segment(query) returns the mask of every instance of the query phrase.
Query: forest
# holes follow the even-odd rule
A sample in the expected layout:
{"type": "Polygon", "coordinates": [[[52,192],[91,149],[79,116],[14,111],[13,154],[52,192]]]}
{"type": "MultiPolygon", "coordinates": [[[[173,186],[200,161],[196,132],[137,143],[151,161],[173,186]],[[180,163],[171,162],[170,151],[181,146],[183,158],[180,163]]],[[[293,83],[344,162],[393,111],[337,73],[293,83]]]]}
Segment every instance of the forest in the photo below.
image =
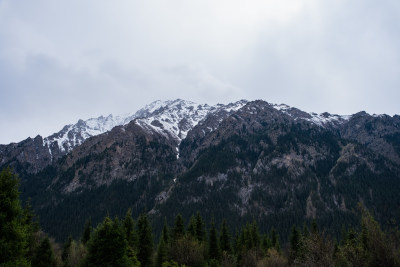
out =
{"type": "Polygon", "coordinates": [[[19,179],[9,167],[0,172],[0,266],[155,266],[159,267],[182,266],[400,266],[400,232],[398,226],[383,230],[370,212],[360,202],[358,206],[359,224],[356,228],[343,228],[339,239],[331,237],[326,229],[320,229],[315,221],[308,225],[293,225],[290,235],[283,237],[272,227],[268,233],[260,231],[256,220],[250,221],[241,227],[232,231],[223,217],[221,225],[216,225],[213,218],[209,221],[204,220],[199,210],[190,217],[185,219],[181,214],[176,214],[174,224],[169,226],[166,219],[161,233],[157,237],[153,230],[151,221],[145,212],[134,218],[130,208],[122,218],[106,216],[98,225],[92,226],[90,218],[86,221],[80,238],[69,238],[64,244],[60,244],[41,230],[39,223],[28,202],[22,205],[19,195],[19,179]]]}

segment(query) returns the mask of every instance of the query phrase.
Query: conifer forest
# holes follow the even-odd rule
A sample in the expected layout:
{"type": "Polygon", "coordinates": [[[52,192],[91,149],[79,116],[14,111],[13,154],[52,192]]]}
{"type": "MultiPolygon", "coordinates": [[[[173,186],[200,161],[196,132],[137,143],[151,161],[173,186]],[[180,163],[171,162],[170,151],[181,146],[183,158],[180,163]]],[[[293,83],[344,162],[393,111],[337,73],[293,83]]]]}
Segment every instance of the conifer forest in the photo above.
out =
{"type": "MultiPolygon", "coordinates": [[[[236,229],[230,229],[226,220],[222,217],[222,223],[217,225],[214,218],[206,222],[199,211],[194,213],[189,217],[184,217],[178,213],[171,224],[165,219],[161,232],[157,234],[152,228],[152,222],[146,213],[135,215],[129,208],[123,218],[106,216],[98,225],[92,225],[90,217],[86,220],[80,238],[69,237],[64,243],[59,243],[42,231],[38,219],[33,212],[29,202],[22,204],[19,198],[19,179],[10,168],[5,168],[0,175],[0,266],[155,266],[159,267],[180,266],[400,266],[400,231],[394,227],[383,230],[370,212],[359,202],[358,207],[359,221],[357,226],[349,228],[343,227],[339,238],[332,237],[326,229],[319,227],[314,220],[311,224],[293,225],[289,236],[283,236],[273,227],[268,231],[260,231],[256,220],[250,221],[236,229]]],[[[274,224],[279,225],[278,220],[274,224]]]]}

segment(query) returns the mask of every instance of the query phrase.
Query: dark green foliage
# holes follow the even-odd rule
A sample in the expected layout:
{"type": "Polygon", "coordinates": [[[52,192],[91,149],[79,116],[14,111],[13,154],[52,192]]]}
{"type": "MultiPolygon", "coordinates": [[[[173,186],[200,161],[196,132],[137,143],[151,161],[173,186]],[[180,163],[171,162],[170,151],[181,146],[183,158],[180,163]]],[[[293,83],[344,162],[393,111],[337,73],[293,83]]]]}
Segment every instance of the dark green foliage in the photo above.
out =
{"type": "Polygon", "coordinates": [[[203,219],[200,214],[200,212],[197,212],[196,215],[196,237],[199,242],[201,242],[205,241],[206,233],[205,228],[205,224],[203,219]]]}
{"type": "Polygon", "coordinates": [[[136,249],[137,247],[138,239],[137,234],[135,230],[135,223],[132,217],[132,210],[130,209],[129,208],[125,216],[123,223],[126,239],[128,243],[128,246],[132,248],[132,249],[136,249]]]}
{"type": "Polygon", "coordinates": [[[89,219],[85,222],[84,229],[81,239],[81,242],[84,244],[86,244],[90,239],[92,231],[91,219],[89,216],[89,219]]]}
{"type": "Polygon", "coordinates": [[[204,266],[204,262],[205,260],[204,256],[206,253],[205,248],[205,244],[201,243],[194,239],[186,235],[185,235],[178,239],[173,241],[170,245],[168,255],[169,255],[169,259],[181,265],[197,267],[201,267],[204,266]]]}
{"type": "Polygon", "coordinates": [[[275,228],[272,228],[271,231],[271,241],[272,247],[276,249],[279,252],[281,248],[280,245],[279,236],[276,231],[275,228]]]}
{"type": "Polygon", "coordinates": [[[160,241],[158,245],[157,252],[156,264],[154,264],[158,267],[161,267],[164,262],[167,261],[168,257],[168,244],[166,244],[163,238],[160,238],[160,241]]]}
{"type": "Polygon", "coordinates": [[[27,261],[25,257],[29,251],[29,243],[31,234],[30,213],[24,212],[19,201],[18,180],[15,174],[14,175],[10,168],[6,168],[0,172],[0,265],[10,266],[17,265],[23,266],[27,265],[27,261]]]}
{"type": "Polygon", "coordinates": [[[66,266],[70,266],[68,259],[69,257],[71,245],[73,240],[72,237],[69,237],[66,243],[64,244],[62,252],[61,259],[65,267],[66,266]]]}
{"type": "Polygon", "coordinates": [[[192,217],[190,218],[189,223],[187,227],[187,234],[190,236],[195,239],[197,238],[196,235],[196,220],[194,216],[190,216],[192,217]]]}
{"type": "Polygon", "coordinates": [[[29,198],[25,205],[23,211],[23,223],[25,226],[25,232],[27,236],[27,243],[28,241],[27,250],[27,258],[29,262],[33,257],[36,248],[38,245],[37,237],[40,229],[39,224],[30,204],[29,198]]]}
{"type": "Polygon", "coordinates": [[[225,219],[224,219],[221,225],[220,232],[219,245],[220,243],[220,249],[222,253],[225,252],[229,254],[232,252],[231,243],[231,239],[228,227],[225,219]]]}
{"type": "Polygon", "coordinates": [[[290,245],[289,258],[289,262],[293,263],[294,259],[298,258],[301,252],[302,246],[302,238],[301,234],[296,227],[297,226],[293,226],[290,238],[290,245]]]}
{"type": "Polygon", "coordinates": [[[164,262],[166,262],[168,258],[169,245],[170,239],[168,225],[166,219],[164,219],[164,224],[163,229],[161,233],[157,250],[157,256],[155,264],[158,267],[162,266],[164,262]]]}
{"type": "Polygon", "coordinates": [[[164,218],[164,222],[163,229],[161,234],[161,238],[164,240],[165,244],[169,244],[170,240],[170,235],[168,225],[166,219],[167,218],[164,218]]]}
{"type": "Polygon", "coordinates": [[[254,247],[259,248],[261,244],[261,239],[259,231],[258,226],[255,220],[254,220],[251,226],[251,234],[252,242],[254,247]]]}
{"type": "Polygon", "coordinates": [[[319,232],[317,222],[314,220],[313,219],[311,226],[311,233],[317,233],[319,232]]]}
{"type": "Polygon", "coordinates": [[[137,226],[138,238],[138,255],[137,253],[138,259],[142,265],[140,266],[151,266],[152,262],[153,244],[153,240],[152,231],[150,223],[146,214],[141,214],[138,220],[137,226]]]}
{"type": "Polygon", "coordinates": [[[182,237],[185,233],[184,225],[184,221],[182,215],[180,214],[178,214],[175,219],[175,225],[172,231],[172,236],[173,240],[177,240],[182,237]]]}
{"type": "Polygon", "coordinates": [[[220,256],[220,251],[218,241],[217,232],[215,226],[214,219],[212,219],[209,234],[209,238],[208,255],[209,259],[213,259],[218,260],[220,256]]]}
{"type": "Polygon", "coordinates": [[[88,253],[84,266],[129,266],[133,263],[129,259],[127,253],[127,242],[125,238],[124,230],[120,224],[119,220],[115,219],[114,221],[107,216],[102,223],[96,228],[88,244],[88,253]]]}
{"type": "Polygon", "coordinates": [[[53,250],[51,246],[50,241],[48,237],[45,237],[40,244],[36,251],[32,260],[32,266],[37,267],[51,267],[56,266],[56,262],[53,250]]]}

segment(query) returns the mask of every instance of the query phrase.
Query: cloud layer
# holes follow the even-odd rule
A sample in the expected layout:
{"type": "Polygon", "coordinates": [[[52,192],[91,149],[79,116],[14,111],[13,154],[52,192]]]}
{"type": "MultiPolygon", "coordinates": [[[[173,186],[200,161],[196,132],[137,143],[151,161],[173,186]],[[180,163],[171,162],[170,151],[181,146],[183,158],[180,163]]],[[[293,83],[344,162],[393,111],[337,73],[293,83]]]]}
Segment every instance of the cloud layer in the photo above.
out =
{"type": "Polygon", "coordinates": [[[0,0],[0,122],[4,130],[0,132],[0,143],[7,143],[38,134],[46,136],[58,130],[65,124],[101,115],[133,112],[152,101],[180,98],[207,103],[227,102],[242,99],[262,99],[275,103],[284,103],[309,111],[348,114],[363,110],[373,113],[399,114],[400,82],[400,1],[349,0],[327,1],[308,0],[256,1],[223,0],[219,1],[203,0],[185,1],[181,0],[117,1],[94,0],[84,1],[40,1],[0,0]]]}

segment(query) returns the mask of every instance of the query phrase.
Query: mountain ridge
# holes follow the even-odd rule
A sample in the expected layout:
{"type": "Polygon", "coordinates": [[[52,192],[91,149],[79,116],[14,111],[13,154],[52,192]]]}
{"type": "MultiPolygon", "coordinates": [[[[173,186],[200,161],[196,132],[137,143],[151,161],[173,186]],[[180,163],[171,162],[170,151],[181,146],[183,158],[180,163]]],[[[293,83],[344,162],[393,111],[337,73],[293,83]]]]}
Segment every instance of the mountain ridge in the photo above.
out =
{"type": "MultiPolygon", "coordinates": [[[[107,116],[100,116],[96,118],[91,118],[84,121],[80,119],[76,124],[70,124],[65,126],[58,132],[47,137],[43,137],[39,135],[34,138],[28,138],[20,142],[0,145],[0,165],[7,163],[11,163],[12,160],[6,156],[11,150],[16,149],[18,153],[22,153],[22,149],[18,149],[19,146],[26,147],[27,142],[35,147],[35,152],[25,156],[26,160],[16,157],[22,163],[28,163],[35,166],[28,168],[30,173],[39,171],[56,160],[67,154],[77,146],[81,145],[86,139],[109,131],[114,127],[126,124],[135,119],[136,119],[142,127],[151,131],[155,130],[176,140],[178,145],[186,136],[189,131],[201,121],[211,114],[221,113],[222,117],[241,108],[250,101],[242,100],[233,103],[212,105],[204,104],[198,104],[193,102],[180,99],[164,101],[156,100],[135,112],[122,115],[115,116],[111,114],[107,116]],[[39,147],[37,142],[33,140],[42,140],[43,148],[39,147]],[[42,162],[38,162],[34,159],[40,156],[42,162]],[[183,107],[183,110],[177,110],[176,107],[183,107]],[[223,116],[223,110],[228,112],[223,116]]],[[[337,124],[349,119],[353,115],[347,115],[343,116],[326,113],[318,114],[305,112],[284,104],[270,104],[274,108],[292,116],[311,121],[321,126],[325,126],[333,124],[337,124]]]]}
{"type": "MultiPolygon", "coordinates": [[[[313,219],[337,232],[341,222],[352,224],[355,218],[352,209],[360,201],[377,214],[379,220],[386,223],[392,219],[400,220],[399,200],[396,192],[400,191],[400,116],[376,116],[361,112],[348,116],[308,113],[286,105],[271,104],[262,100],[250,101],[239,101],[231,104],[210,106],[177,99],[169,102],[165,105],[160,101],[153,102],[137,112],[138,116],[126,124],[117,126],[108,131],[87,138],[68,153],[59,154],[58,158],[51,161],[47,146],[43,146],[43,138],[39,136],[11,146],[0,146],[1,166],[11,165],[21,176],[22,198],[32,198],[32,205],[44,221],[43,227],[60,240],[69,234],[76,235],[80,230],[73,227],[75,223],[81,226],[89,215],[95,221],[109,213],[113,216],[132,208],[134,213],[148,212],[154,220],[156,227],[160,226],[163,215],[169,220],[178,211],[189,217],[196,209],[208,218],[217,214],[238,223],[256,218],[262,222],[264,227],[281,227],[283,232],[288,231],[284,225],[300,224],[313,219]],[[272,225],[275,220],[280,221],[282,225],[272,225]]],[[[58,143],[53,143],[54,148],[53,154],[58,151],[58,143]]],[[[82,120],[80,126],[86,126],[82,120]]]]}

